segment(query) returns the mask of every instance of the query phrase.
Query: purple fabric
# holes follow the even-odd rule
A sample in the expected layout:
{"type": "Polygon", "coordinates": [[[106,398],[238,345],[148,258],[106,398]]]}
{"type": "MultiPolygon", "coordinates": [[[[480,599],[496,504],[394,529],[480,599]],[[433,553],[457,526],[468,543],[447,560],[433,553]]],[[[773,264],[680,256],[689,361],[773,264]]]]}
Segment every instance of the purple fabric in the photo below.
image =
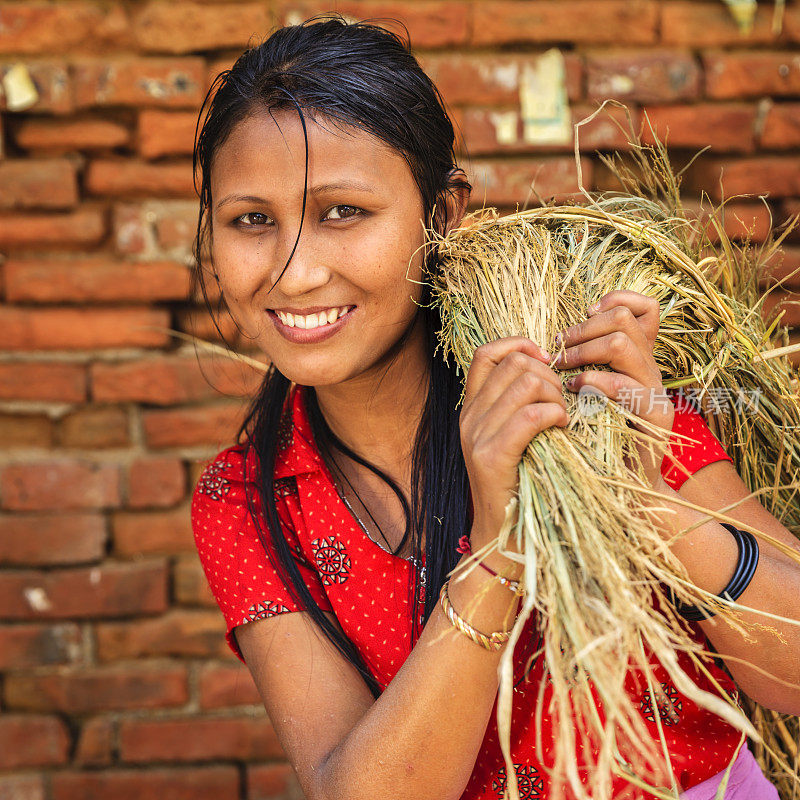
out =
{"type": "MultiPolygon", "coordinates": [[[[779,796],[775,787],[768,781],[748,747],[743,743],[731,769],[730,775],[724,796],[724,800],[779,800],[779,796]]],[[[682,800],[713,800],[725,774],[725,770],[688,789],[678,797],[682,800]]]]}

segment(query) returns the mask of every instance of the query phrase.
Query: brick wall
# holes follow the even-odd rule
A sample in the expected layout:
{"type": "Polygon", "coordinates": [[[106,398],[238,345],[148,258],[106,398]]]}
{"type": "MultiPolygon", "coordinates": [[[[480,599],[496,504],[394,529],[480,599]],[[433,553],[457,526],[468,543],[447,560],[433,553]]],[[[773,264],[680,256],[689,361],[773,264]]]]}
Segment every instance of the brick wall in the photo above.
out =
{"type": "MultiPolygon", "coordinates": [[[[223,645],[223,625],[194,553],[187,502],[201,462],[226,444],[257,376],[223,359],[203,356],[163,331],[168,327],[214,338],[208,319],[188,291],[187,257],[197,214],[190,160],[197,110],[211,80],[249,41],[278,22],[295,21],[332,7],[312,2],[0,2],[0,253],[0,616],[0,798],[74,800],[154,796],[216,800],[296,796],[296,788],[248,673],[223,645]],[[23,94],[33,86],[37,99],[27,106],[23,94]]],[[[781,35],[773,32],[773,3],[761,0],[753,31],[742,36],[720,0],[416,0],[388,3],[350,1],[334,7],[353,17],[399,16],[449,104],[469,149],[476,199],[507,207],[525,199],[534,174],[541,195],[575,190],[572,144],[539,146],[520,135],[520,75],[542,52],[556,45],[564,53],[571,114],[580,120],[607,96],[625,101],[636,117],[645,107],[662,134],[668,124],[676,163],[709,143],[713,149],[688,172],[687,200],[701,187],[718,198],[721,167],[726,193],[768,194],[767,201],[736,200],[726,221],[732,233],[763,239],[771,214],[779,223],[800,208],[800,3],[788,0],[781,35]]],[[[625,147],[625,140],[607,119],[584,127],[584,179],[590,188],[610,187],[610,176],[592,150],[625,147]]],[[[794,236],[779,273],[800,265],[800,236],[794,236]]],[[[800,327],[798,306],[788,306],[787,323],[800,327]]],[[[774,302],[800,290],[797,279],[774,302]]]]}

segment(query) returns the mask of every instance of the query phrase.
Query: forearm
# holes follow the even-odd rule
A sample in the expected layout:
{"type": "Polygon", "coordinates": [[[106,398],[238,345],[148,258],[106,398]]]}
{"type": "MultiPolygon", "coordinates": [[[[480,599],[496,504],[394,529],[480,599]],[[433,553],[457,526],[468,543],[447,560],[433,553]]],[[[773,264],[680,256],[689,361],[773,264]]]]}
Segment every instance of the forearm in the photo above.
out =
{"type": "MultiPolygon", "coordinates": [[[[498,689],[497,669],[503,650],[490,651],[476,644],[451,625],[440,606],[436,606],[416,645],[388,687],[326,760],[320,780],[321,797],[331,800],[384,800],[391,798],[423,800],[454,800],[461,795],[473,770],[498,689]]],[[[449,593],[454,609],[476,629],[484,633],[510,628],[520,603],[513,593],[479,566],[462,581],[451,580],[449,593]]],[[[517,578],[521,567],[496,554],[487,561],[497,570],[517,578]]]]}
{"type": "MultiPolygon", "coordinates": [[[[698,623],[722,657],[742,690],[763,705],[787,713],[800,714],[800,687],[793,689],[778,681],[800,684],[800,626],[771,619],[755,612],[741,612],[741,619],[748,627],[748,639],[717,616],[698,623]],[[744,659],[779,680],[773,680],[733,659],[744,659]],[[750,624],[773,627],[775,632],[750,624]]],[[[671,550],[685,566],[692,582],[715,595],[723,590],[734,573],[738,552],[736,541],[717,520],[710,519],[671,543],[671,550]]],[[[752,581],[737,601],[744,606],[794,620],[800,620],[800,566],[768,544],[761,541],[759,563],[752,581]]],[[[683,498],[663,482],[658,488],[662,493],[666,510],[657,516],[664,534],[669,539],[708,516],[704,513],[675,501],[683,498]]]]}

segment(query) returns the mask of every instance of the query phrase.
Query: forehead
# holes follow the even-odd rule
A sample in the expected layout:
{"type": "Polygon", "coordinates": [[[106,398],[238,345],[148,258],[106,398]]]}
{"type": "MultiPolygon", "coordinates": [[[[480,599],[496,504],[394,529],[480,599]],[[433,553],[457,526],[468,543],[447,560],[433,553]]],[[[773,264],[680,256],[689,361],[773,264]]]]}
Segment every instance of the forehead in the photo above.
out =
{"type": "MultiPolygon", "coordinates": [[[[247,187],[284,192],[299,190],[302,195],[306,150],[302,122],[295,110],[264,110],[255,113],[238,123],[215,154],[211,171],[212,194],[216,200],[229,191],[241,191],[247,187]]],[[[391,193],[401,187],[415,187],[408,163],[400,153],[370,133],[317,114],[313,116],[304,111],[308,141],[309,186],[332,183],[346,179],[371,184],[376,190],[382,187],[391,193]]]]}

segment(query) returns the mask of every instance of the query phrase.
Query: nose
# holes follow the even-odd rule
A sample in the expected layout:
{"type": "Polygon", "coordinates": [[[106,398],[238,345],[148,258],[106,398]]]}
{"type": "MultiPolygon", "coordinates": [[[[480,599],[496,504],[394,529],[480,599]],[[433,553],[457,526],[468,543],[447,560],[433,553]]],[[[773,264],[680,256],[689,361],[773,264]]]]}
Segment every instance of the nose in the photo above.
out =
{"type": "Polygon", "coordinates": [[[278,283],[282,294],[288,297],[299,297],[310,293],[323,286],[330,280],[331,274],[330,270],[326,265],[325,255],[312,231],[304,225],[302,230],[287,232],[278,251],[286,255],[279,257],[270,274],[271,291],[275,290],[278,283]]]}

